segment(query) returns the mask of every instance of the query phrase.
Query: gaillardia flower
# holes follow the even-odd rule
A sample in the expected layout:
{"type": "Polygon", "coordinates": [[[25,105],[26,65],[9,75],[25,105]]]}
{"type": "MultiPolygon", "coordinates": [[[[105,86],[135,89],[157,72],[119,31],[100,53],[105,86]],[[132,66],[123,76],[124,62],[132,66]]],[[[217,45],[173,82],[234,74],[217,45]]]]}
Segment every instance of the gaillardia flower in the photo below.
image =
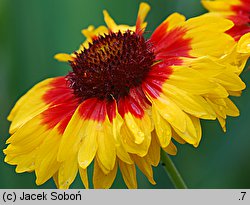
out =
{"type": "Polygon", "coordinates": [[[237,51],[232,53],[232,55],[228,55],[228,58],[234,59],[232,63],[239,67],[239,72],[241,72],[245,66],[247,60],[248,60],[250,53],[250,0],[212,0],[214,1],[208,0],[202,0],[202,4],[203,4],[205,8],[209,10],[211,15],[217,15],[231,20],[235,23],[233,27],[226,32],[233,37],[238,44],[233,51],[237,51]]]}
{"type": "Polygon", "coordinates": [[[28,172],[35,171],[37,185],[42,184],[52,177],[58,188],[68,188],[73,181],[79,171],[84,187],[89,188],[87,168],[94,162],[93,181],[94,188],[110,188],[119,169],[128,188],[137,188],[136,171],[136,166],[142,171],[151,183],[155,184],[152,167],[159,164],[161,148],[171,155],[176,154],[176,148],[173,142],[188,143],[197,147],[201,139],[201,130],[200,119],[219,120],[224,130],[226,116],[239,116],[239,111],[228,97],[229,92],[238,92],[246,87],[234,70],[212,60],[227,55],[235,45],[234,39],[225,32],[233,26],[231,21],[220,17],[212,16],[202,16],[190,19],[186,21],[184,16],[177,13],[171,15],[154,31],[149,39],[144,38],[143,34],[146,27],[145,19],[150,7],[145,3],[140,3],[136,26],[117,25],[105,10],[104,17],[107,27],[101,26],[95,29],[93,25],[82,31],[87,39],[74,54],[59,54],[55,57],[62,61],[68,61],[73,70],[65,76],[48,79],[37,84],[18,101],[8,117],[12,122],[10,128],[11,137],[7,140],[8,146],[4,151],[6,155],[5,162],[16,166],[16,172],[28,172]]]}

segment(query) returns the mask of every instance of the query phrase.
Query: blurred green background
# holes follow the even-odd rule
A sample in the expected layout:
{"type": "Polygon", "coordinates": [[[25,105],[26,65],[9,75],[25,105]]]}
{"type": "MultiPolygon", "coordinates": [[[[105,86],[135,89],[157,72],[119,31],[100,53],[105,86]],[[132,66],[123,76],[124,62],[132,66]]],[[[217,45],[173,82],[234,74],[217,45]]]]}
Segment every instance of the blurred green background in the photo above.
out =
{"type": "MultiPolygon", "coordinates": [[[[110,1],[100,0],[21,0],[0,0],[0,137],[0,149],[6,148],[5,141],[9,137],[8,132],[9,122],[5,119],[18,98],[38,82],[46,78],[66,74],[70,69],[69,65],[58,62],[53,59],[54,54],[61,52],[69,53],[77,49],[84,39],[80,31],[90,24],[97,26],[103,24],[102,10],[107,9],[117,22],[134,25],[140,1],[134,0],[114,0],[110,1]]],[[[197,149],[187,145],[178,145],[178,155],[172,158],[190,188],[250,188],[250,111],[249,107],[250,97],[250,88],[247,88],[243,93],[241,98],[234,99],[241,112],[240,118],[228,118],[227,125],[227,132],[223,133],[218,123],[214,121],[208,122],[202,122],[203,128],[203,137],[200,145],[197,149]]],[[[199,0],[152,0],[147,2],[151,5],[152,9],[147,18],[149,35],[170,13],[179,12],[189,17],[197,16],[205,12],[201,5],[199,0]]],[[[15,174],[15,167],[3,162],[4,155],[1,150],[0,157],[0,188],[56,188],[52,180],[41,186],[36,186],[34,173],[15,174]]],[[[174,188],[160,164],[154,171],[154,175],[157,185],[152,186],[140,172],[137,176],[139,188],[174,188]]],[[[119,173],[112,188],[126,188],[119,173]]],[[[250,87],[250,72],[242,72],[243,81],[250,87]]],[[[71,188],[83,188],[79,175],[71,188]]]]}

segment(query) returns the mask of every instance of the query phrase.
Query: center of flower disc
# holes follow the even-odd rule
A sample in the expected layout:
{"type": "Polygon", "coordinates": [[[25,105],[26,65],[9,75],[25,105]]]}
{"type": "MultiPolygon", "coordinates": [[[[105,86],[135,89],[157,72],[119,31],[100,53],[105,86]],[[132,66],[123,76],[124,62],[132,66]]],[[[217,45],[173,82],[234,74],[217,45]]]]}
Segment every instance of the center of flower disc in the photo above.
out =
{"type": "Polygon", "coordinates": [[[75,60],[70,62],[73,71],[67,75],[67,80],[70,87],[74,90],[74,94],[83,100],[90,98],[106,99],[109,100],[114,98],[117,100],[122,97],[126,96],[131,88],[139,86],[145,78],[153,63],[155,57],[150,42],[146,40],[143,36],[129,30],[124,33],[119,32],[117,33],[111,33],[107,35],[100,36],[90,44],[88,49],[76,54],[75,60]]]}

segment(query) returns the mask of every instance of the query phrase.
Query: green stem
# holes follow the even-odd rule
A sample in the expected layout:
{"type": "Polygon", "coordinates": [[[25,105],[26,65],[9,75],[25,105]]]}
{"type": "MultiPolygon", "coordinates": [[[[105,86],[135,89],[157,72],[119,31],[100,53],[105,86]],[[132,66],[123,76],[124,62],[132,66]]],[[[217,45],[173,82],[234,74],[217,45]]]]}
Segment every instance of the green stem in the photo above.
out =
{"type": "Polygon", "coordinates": [[[167,173],[171,181],[175,187],[175,188],[180,189],[187,189],[187,187],[180,174],[175,166],[173,162],[166,152],[163,150],[161,150],[161,157],[162,165],[167,173]]]}

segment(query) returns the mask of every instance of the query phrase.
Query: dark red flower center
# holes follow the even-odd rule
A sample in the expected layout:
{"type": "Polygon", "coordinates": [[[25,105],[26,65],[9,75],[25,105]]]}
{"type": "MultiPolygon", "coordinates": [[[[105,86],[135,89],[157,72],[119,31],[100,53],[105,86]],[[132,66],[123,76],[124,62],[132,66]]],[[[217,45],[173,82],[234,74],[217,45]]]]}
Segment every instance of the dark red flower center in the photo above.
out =
{"type": "Polygon", "coordinates": [[[143,36],[129,30],[124,33],[119,32],[117,33],[111,33],[107,35],[100,36],[90,44],[88,49],[76,54],[75,60],[70,62],[73,71],[68,73],[67,78],[68,84],[73,90],[75,95],[82,100],[85,100],[89,98],[108,99],[106,100],[114,99],[118,100],[120,98],[128,95],[130,89],[134,87],[140,86],[143,81],[146,77],[154,62],[155,56],[150,42],[146,40],[143,36]]]}

